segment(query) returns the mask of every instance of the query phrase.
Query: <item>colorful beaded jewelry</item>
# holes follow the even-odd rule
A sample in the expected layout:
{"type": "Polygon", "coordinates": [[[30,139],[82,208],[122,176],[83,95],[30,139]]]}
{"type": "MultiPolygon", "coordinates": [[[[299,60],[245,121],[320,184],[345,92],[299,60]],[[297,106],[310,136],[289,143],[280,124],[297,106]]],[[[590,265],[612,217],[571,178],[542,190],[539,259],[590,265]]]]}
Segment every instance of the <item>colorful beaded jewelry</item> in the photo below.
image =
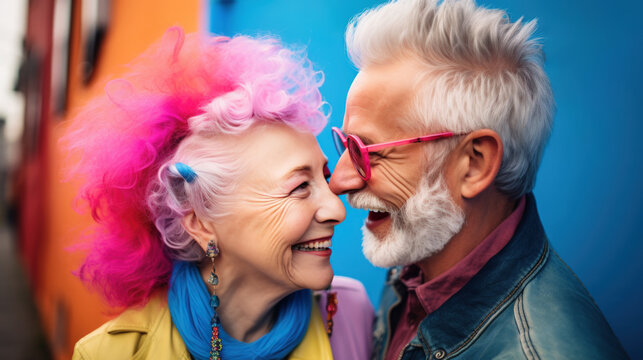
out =
{"type": "Polygon", "coordinates": [[[218,315],[216,311],[219,305],[219,300],[216,295],[212,295],[210,300],[210,304],[214,310],[214,314],[211,320],[212,332],[211,341],[210,360],[221,360],[222,341],[219,337],[219,330],[220,320],[218,315]]]}
{"type": "MultiPolygon", "coordinates": [[[[212,332],[211,341],[210,360],[221,360],[222,341],[219,337],[219,330],[220,320],[217,311],[220,304],[220,301],[217,295],[213,293],[210,299],[210,306],[214,309],[214,314],[211,320],[212,332]]],[[[207,247],[206,254],[211,260],[212,264],[212,269],[207,282],[214,287],[213,288],[219,284],[219,279],[215,272],[214,259],[219,254],[219,250],[215,244],[214,240],[210,240],[207,247]]]]}
{"type": "Polygon", "coordinates": [[[336,292],[331,292],[329,289],[326,294],[327,294],[327,308],[326,306],[327,314],[327,333],[329,337],[332,335],[333,329],[333,322],[332,317],[336,314],[337,310],[338,301],[336,292]]]}
{"type": "Polygon", "coordinates": [[[208,242],[208,246],[206,252],[206,256],[210,258],[212,262],[212,268],[208,281],[209,285],[216,286],[220,283],[218,277],[215,272],[214,262],[214,258],[219,255],[219,250],[214,241],[215,240],[211,240],[208,242]]]}

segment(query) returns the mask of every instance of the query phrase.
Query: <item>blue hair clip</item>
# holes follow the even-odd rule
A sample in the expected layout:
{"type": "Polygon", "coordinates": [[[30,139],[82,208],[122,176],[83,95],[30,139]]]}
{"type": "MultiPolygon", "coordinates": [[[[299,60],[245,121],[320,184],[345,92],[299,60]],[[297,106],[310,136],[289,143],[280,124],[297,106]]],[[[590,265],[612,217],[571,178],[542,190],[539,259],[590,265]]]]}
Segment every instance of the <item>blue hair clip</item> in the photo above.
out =
{"type": "Polygon", "coordinates": [[[179,162],[178,162],[174,165],[178,173],[187,183],[191,183],[196,179],[197,175],[191,167],[183,163],[179,162]]]}

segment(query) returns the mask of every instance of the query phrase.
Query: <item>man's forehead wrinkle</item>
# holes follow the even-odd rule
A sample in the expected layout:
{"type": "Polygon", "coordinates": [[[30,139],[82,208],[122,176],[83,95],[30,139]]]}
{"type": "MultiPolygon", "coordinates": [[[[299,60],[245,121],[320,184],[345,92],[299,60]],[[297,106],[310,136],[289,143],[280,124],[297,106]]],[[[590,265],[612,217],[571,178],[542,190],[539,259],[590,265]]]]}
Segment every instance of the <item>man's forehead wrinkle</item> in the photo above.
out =
{"type": "MultiPolygon", "coordinates": [[[[381,142],[383,138],[381,131],[376,124],[373,117],[380,113],[381,105],[370,99],[365,100],[367,101],[354,103],[348,106],[347,107],[347,115],[344,124],[343,130],[345,134],[354,135],[358,137],[367,145],[373,143],[381,142]]],[[[392,127],[397,127],[394,123],[392,127]]]]}
{"type": "Polygon", "coordinates": [[[399,75],[395,71],[393,75],[384,70],[396,69],[396,65],[376,67],[364,70],[359,73],[350,90],[348,96],[343,130],[347,134],[352,134],[361,138],[365,144],[382,142],[387,141],[407,135],[409,132],[402,119],[406,118],[412,101],[413,83],[408,77],[404,69],[399,75]]]}

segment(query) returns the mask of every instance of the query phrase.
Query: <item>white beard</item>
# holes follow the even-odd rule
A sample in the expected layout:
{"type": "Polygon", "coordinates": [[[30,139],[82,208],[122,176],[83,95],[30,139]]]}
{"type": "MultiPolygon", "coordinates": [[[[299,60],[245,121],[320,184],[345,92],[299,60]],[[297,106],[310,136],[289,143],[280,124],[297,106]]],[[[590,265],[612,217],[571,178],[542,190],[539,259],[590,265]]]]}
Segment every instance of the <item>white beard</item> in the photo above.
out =
{"type": "Polygon", "coordinates": [[[383,239],[377,238],[366,226],[362,226],[363,238],[362,246],[365,257],[374,265],[380,267],[387,267],[412,264],[435,254],[444,248],[451,238],[461,230],[465,220],[464,213],[452,199],[441,174],[434,183],[429,185],[428,175],[421,181],[418,192],[414,195],[398,210],[392,210],[378,198],[369,193],[361,193],[349,194],[347,200],[352,207],[361,208],[380,208],[389,211],[392,221],[392,226],[383,239]]]}

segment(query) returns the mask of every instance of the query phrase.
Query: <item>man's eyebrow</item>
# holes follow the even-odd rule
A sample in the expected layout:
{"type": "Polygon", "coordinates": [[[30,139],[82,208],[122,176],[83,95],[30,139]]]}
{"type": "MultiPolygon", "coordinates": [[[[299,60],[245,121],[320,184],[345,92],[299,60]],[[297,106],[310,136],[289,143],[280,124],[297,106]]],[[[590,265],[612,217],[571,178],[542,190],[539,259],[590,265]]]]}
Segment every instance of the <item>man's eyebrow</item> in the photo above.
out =
{"type": "Polygon", "coordinates": [[[361,135],[357,133],[344,133],[346,134],[350,134],[358,137],[364,144],[365,145],[375,144],[376,142],[374,141],[369,137],[365,135],[361,135]]]}

